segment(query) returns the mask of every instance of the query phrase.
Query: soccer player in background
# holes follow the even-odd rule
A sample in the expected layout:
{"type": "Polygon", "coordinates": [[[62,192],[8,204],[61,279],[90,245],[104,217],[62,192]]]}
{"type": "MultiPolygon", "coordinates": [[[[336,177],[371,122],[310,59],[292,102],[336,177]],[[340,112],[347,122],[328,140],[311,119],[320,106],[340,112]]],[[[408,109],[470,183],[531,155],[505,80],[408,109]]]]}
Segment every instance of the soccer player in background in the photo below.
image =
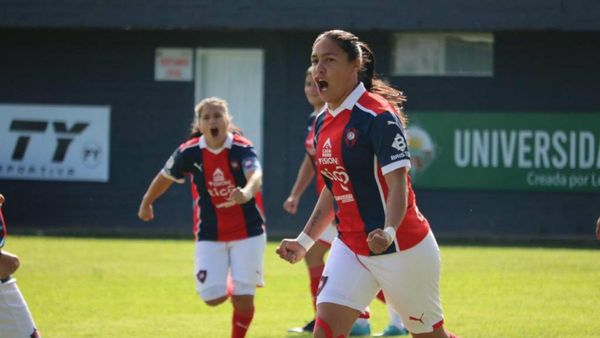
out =
{"type": "Polygon", "coordinates": [[[4,195],[0,194],[0,337],[5,338],[37,338],[41,337],[35,326],[33,319],[26,302],[18,287],[15,279],[10,276],[18,269],[20,263],[18,257],[2,249],[4,245],[7,233],[6,226],[2,212],[2,206],[5,201],[4,195]]]}
{"type": "Polygon", "coordinates": [[[600,217],[599,217],[596,223],[596,237],[599,241],[600,239],[600,217]]]}
{"type": "Polygon", "coordinates": [[[405,136],[406,119],[402,110],[405,95],[376,78],[374,56],[369,47],[351,33],[339,30],[323,32],[314,42],[311,57],[313,78],[317,84],[320,95],[326,103],[325,113],[319,115],[315,124],[315,136],[317,171],[323,176],[327,189],[323,189],[311,215],[300,235],[295,239],[284,239],[276,251],[280,257],[292,263],[302,259],[331,220],[331,210],[335,201],[339,236],[333,243],[323,275],[317,300],[317,317],[313,337],[324,338],[338,338],[347,336],[355,319],[381,289],[387,300],[401,316],[406,326],[415,338],[450,338],[455,336],[445,331],[439,292],[440,264],[439,249],[427,220],[418,210],[408,173],[410,159],[405,136]]]}
{"type": "MultiPolygon", "coordinates": [[[[314,134],[314,123],[318,114],[322,111],[325,103],[320,97],[309,66],[305,74],[304,91],[307,101],[313,108],[313,112],[309,115],[305,139],[305,155],[297,174],[295,182],[289,195],[282,206],[289,214],[296,214],[300,199],[315,175],[315,169],[317,165],[315,162],[314,134]]],[[[318,286],[323,272],[325,256],[337,234],[335,226],[332,222],[326,228],[319,238],[303,258],[308,268],[313,307],[316,312],[316,301],[318,286]]],[[[401,319],[388,304],[390,320],[388,326],[379,336],[395,336],[408,335],[408,331],[404,327],[401,319]]],[[[368,319],[370,315],[368,309],[360,314],[353,326],[349,336],[361,336],[370,335],[370,324],[368,319]]],[[[313,332],[315,322],[314,318],[304,326],[290,329],[289,332],[313,332]]],[[[316,174],[316,192],[320,192],[325,186],[322,176],[316,174]]],[[[383,295],[380,291],[378,298],[385,302],[383,295]]]]}
{"type": "Polygon", "coordinates": [[[244,338],[254,316],[254,298],[256,287],[263,285],[263,259],[266,239],[260,194],[262,183],[262,170],[255,151],[250,141],[236,133],[232,124],[226,101],[218,98],[206,98],[196,105],[191,138],[177,148],[151,183],[141,202],[138,215],[144,222],[154,219],[153,204],[174,182],[183,183],[188,175],[192,182],[192,193],[194,200],[194,232],[196,236],[195,265],[196,290],[207,305],[218,306],[230,298],[233,306],[231,338],[244,338]]]}

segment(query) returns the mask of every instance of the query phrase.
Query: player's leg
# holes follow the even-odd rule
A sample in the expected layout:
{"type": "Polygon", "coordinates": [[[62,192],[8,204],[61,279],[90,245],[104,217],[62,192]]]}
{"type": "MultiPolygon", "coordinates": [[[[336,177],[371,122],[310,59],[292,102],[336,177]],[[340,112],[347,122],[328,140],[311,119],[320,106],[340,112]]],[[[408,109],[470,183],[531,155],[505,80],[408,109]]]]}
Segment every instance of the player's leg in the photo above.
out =
{"type": "Polygon", "coordinates": [[[376,298],[385,304],[388,311],[388,317],[389,319],[387,327],[381,332],[374,335],[376,337],[406,336],[410,334],[408,330],[405,327],[400,316],[396,312],[391,305],[386,303],[385,297],[382,291],[377,294],[376,298]]]}
{"type": "Polygon", "coordinates": [[[211,306],[215,306],[221,304],[228,299],[227,288],[228,263],[229,259],[227,251],[227,244],[223,242],[205,241],[197,241],[195,253],[195,267],[194,272],[196,280],[196,289],[198,294],[205,303],[211,306]]]}
{"type": "Polygon", "coordinates": [[[315,337],[327,337],[329,330],[335,338],[341,335],[346,337],[350,331],[355,320],[371,301],[379,289],[379,286],[374,278],[349,248],[337,238],[333,243],[321,282],[317,302],[317,323],[315,329],[315,337]],[[322,323],[323,328],[319,329],[319,319],[322,323]],[[341,314],[331,313],[335,310],[339,310],[341,314]]]}
{"type": "Polygon", "coordinates": [[[231,242],[230,255],[230,262],[231,276],[233,283],[232,303],[234,312],[232,318],[232,338],[244,338],[251,323],[255,312],[254,301],[254,297],[257,286],[263,287],[264,254],[266,243],[266,234],[261,235],[238,241],[231,242]]]}
{"type": "Polygon", "coordinates": [[[0,281],[0,336],[3,338],[19,338],[28,337],[37,338],[41,337],[35,326],[30,312],[26,302],[16,283],[16,280],[10,277],[7,277],[0,281]]]}
{"type": "MultiPolygon", "coordinates": [[[[324,268],[325,256],[330,247],[332,242],[337,236],[337,231],[334,225],[330,224],[327,227],[320,237],[306,254],[304,260],[308,269],[313,308],[316,314],[316,298],[318,287],[324,268]]],[[[313,319],[303,326],[289,329],[288,332],[294,332],[298,333],[303,332],[313,332],[315,321],[314,317],[313,319]]]]}
{"type": "Polygon", "coordinates": [[[439,288],[440,270],[441,266],[439,249],[432,232],[425,239],[414,247],[397,253],[366,258],[365,264],[373,273],[384,293],[387,301],[402,318],[407,328],[415,338],[451,338],[444,330],[439,288]]]}

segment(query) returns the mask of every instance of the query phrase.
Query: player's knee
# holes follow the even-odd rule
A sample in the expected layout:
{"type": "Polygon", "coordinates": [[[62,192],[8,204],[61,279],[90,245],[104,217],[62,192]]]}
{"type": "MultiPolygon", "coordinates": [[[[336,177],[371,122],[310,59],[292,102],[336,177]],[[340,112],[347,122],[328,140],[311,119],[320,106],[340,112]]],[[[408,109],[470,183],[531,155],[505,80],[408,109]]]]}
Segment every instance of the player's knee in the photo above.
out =
{"type": "Polygon", "coordinates": [[[217,306],[225,302],[228,298],[227,296],[222,296],[224,297],[215,298],[217,299],[204,300],[205,303],[210,306],[217,306]]]}
{"type": "Polygon", "coordinates": [[[213,286],[215,287],[204,288],[206,289],[197,290],[200,297],[207,305],[212,306],[216,306],[221,304],[228,299],[227,291],[225,286],[213,286]]]}
{"type": "MultiPolygon", "coordinates": [[[[334,338],[333,331],[331,327],[327,321],[320,317],[317,317],[316,319],[314,331],[314,338],[334,338]]],[[[345,335],[341,334],[336,337],[335,338],[345,338],[345,335]]]]}
{"type": "Polygon", "coordinates": [[[250,295],[242,295],[240,296],[232,296],[231,298],[232,304],[235,309],[243,311],[247,311],[253,309],[254,307],[254,296],[250,295]]]}

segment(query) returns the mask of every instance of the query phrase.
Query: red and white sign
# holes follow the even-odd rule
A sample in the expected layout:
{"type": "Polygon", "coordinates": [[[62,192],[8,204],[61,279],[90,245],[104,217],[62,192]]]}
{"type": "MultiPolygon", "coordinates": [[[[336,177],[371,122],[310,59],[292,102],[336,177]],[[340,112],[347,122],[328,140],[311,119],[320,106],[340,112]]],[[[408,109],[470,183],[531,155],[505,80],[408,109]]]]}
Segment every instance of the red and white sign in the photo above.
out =
{"type": "Polygon", "coordinates": [[[166,48],[157,48],[155,54],[155,81],[190,81],[193,79],[192,75],[193,55],[192,49],[166,48]]]}

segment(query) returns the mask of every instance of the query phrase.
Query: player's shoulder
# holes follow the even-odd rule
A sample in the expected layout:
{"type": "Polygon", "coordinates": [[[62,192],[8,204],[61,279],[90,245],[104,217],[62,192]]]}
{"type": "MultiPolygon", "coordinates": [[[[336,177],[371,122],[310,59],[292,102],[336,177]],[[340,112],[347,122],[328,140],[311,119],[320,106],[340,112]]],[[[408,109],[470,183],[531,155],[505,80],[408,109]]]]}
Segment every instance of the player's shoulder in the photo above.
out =
{"type": "Polygon", "coordinates": [[[198,148],[199,146],[200,137],[194,137],[187,140],[181,144],[180,145],[178,148],[180,152],[183,152],[194,148],[198,148]]]}
{"type": "Polygon", "coordinates": [[[378,116],[385,113],[392,113],[396,110],[394,108],[386,99],[379,95],[374,93],[367,92],[360,97],[356,104],[356,108],[365,113],[374,117],[378,116]]]}
{"type": "Polygon", "coordinates": [[[235,146],[244,148],[248,148],[253,146],[252,142],[247,138],[241,135],[237,134],[233,134],[232,147],[235,146]]]}

